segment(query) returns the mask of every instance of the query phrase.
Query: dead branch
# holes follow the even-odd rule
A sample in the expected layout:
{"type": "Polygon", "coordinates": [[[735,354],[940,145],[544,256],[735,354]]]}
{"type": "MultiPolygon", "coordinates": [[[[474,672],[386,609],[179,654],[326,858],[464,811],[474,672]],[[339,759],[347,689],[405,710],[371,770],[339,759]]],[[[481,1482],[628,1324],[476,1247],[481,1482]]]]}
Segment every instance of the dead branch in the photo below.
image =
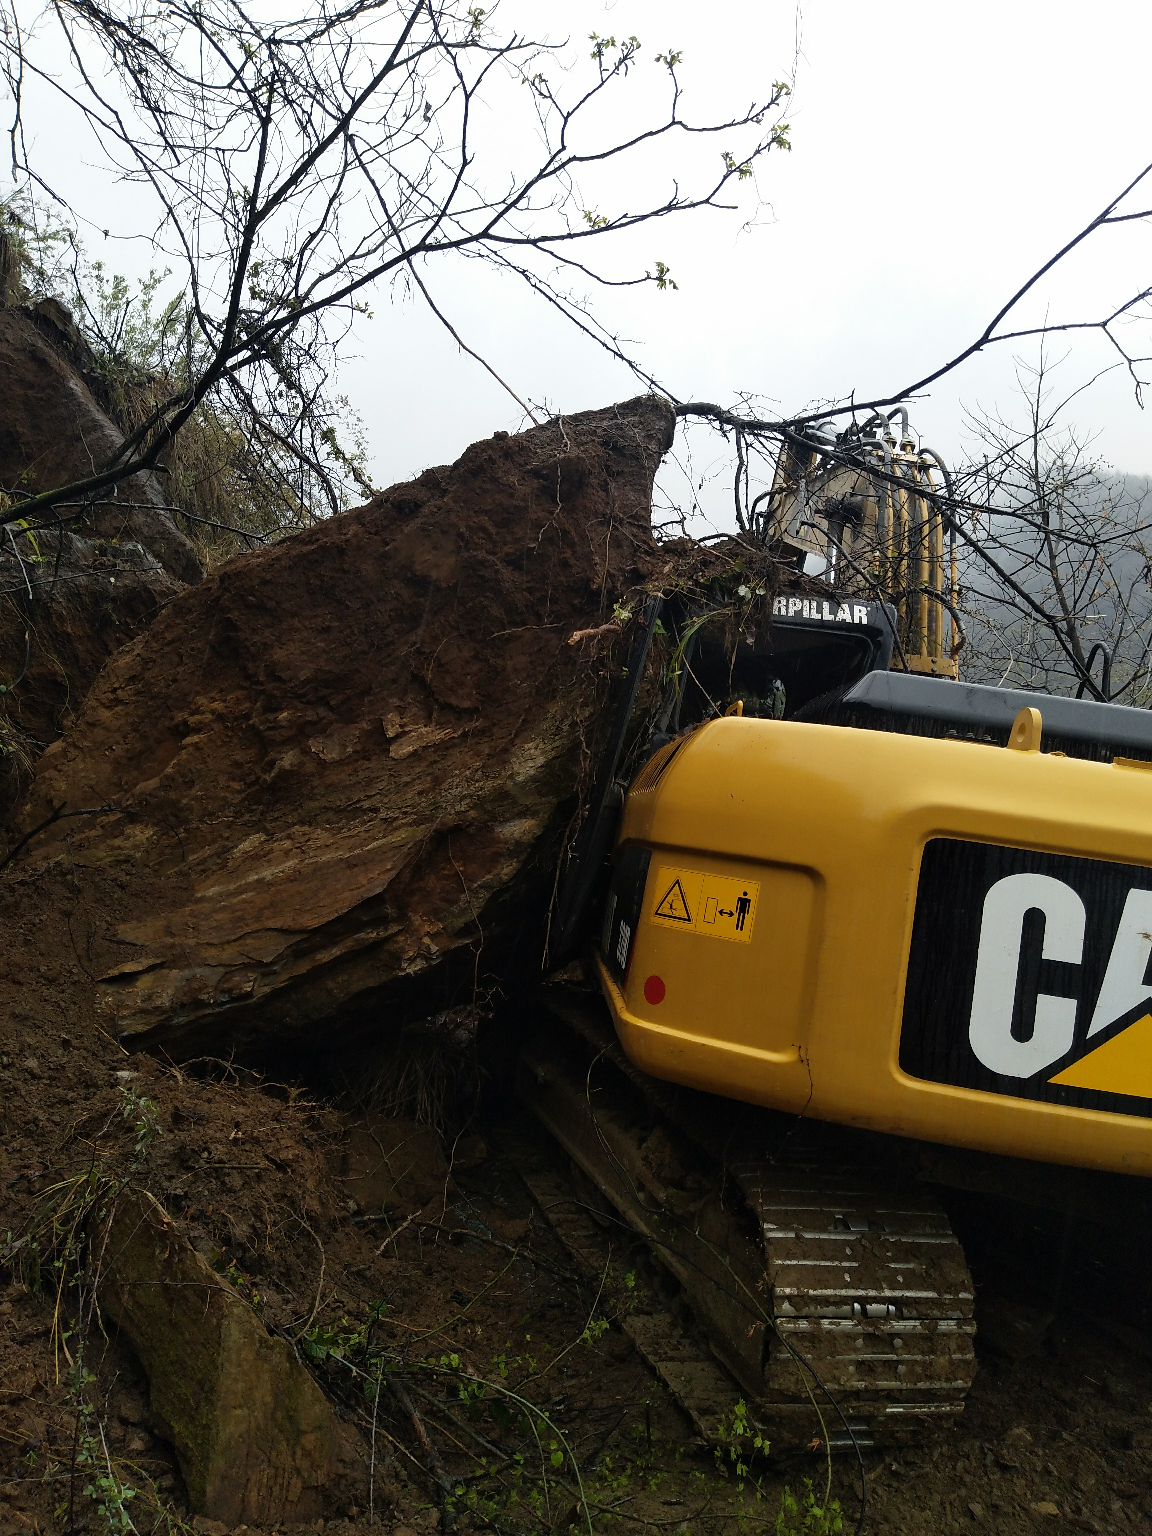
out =
{"type": "Polygon", "coordinates": [[[783,82],[721,120],[697,122],[686,112],[677,53],[658,56],[666,77],[665,103],[616,138],[603,135],[601,106],[628,91],[641,47],[635,38],[593,40],[590,56],[569,67],[558,44],[497,31],[494,17],[462,0],[413,0],[394,17],[369,0],[331,10],[320,0],[273,27],[222,0],[199,5],[161,0],[49,0],[45,7],[65,36],[63,68],[39,44],[37,0],[2,0],[0,57],[14,109],[9,134],[14,171],[32,210],[38,197],[65,207],[34,154],[34,106],[48,101],[89,137],[97,162],[138,189],[152,207],[152,242],[178,273],[186,294],[166,315],[165,380],[116,453],[83,479],[27,499],[21,512],[36,519],[60,502],[99,494],[141,470],[154,468],[207,400],[227,400],[268,453],[285,455],[339,507],[336,482],[350,472],[333,435],[337,418],[326,392],[339,343],[375,284],[412,284],[459,345],[475,357],[433,292],[428,273],[442,257],[469,256],[518,277],[587,330],[584,304],[558,287],[552,273],[589,284],[670,286],[666,266],[616,277],[592,262],[608,238],[691,211],[729,207],[730,196],[772,149],[787,148],[783,82]],[[718,166],[681,167],[637,206],[594,206],[601,176],[606,201],[626,167],[659,146],[680,157],[724,135],[718,166]],[[509,155],[507,122],[520,116],[523,130],[509,155]]]}
{"type": "Polygon", "coordinates": [[[455,1484],[445,1468],[428,1435],[422,1420],[402,1379],[394,1375],[388,1378],[389,1389],[410,1420],[426,1464],[427,1469],[440,1489],[442,1496],[442,1528],[446,1531],[456,1528],[456,1514],[454,1506],[455,1484]]]}

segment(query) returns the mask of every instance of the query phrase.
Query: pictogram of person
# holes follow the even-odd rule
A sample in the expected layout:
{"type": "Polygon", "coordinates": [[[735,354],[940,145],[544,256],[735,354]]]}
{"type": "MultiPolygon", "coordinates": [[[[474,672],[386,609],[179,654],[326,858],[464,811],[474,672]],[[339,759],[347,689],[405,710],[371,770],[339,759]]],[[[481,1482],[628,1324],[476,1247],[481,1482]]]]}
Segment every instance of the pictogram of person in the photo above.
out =
{"type": "Polygon", "coordinates": [[[736,931],[742,932],[751,907],[751,901],[746,890],[736,902],[736,931]]]}

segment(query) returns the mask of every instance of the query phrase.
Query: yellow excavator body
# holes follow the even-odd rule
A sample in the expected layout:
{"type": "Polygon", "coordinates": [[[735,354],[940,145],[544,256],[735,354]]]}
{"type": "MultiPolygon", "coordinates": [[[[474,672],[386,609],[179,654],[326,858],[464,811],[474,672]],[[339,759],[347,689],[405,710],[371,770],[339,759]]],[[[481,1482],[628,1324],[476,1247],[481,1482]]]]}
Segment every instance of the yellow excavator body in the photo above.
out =
{"type": "Polygon", "coordinates": [[[1089,761],[1038,750],[1040,718],[1024,710],[1008,746],[774,719],[721,717],[670,743],[648,760],[626,795],[596,961],[622,1048],[635,1066],[654,1077],[807,1117],[999,1154],[1152,1176],[1152,763],[1089,761]]]}
{"type": "Polygon", "coordinates": [[[950,473],[897,410],[832,435],[817,425],[784,444],[770,491],[745,502],[742,535],[772,552],[782,580],[755,582],[735,559],[731,590],[651,596],[634,631],[618,705],[559,898],[554,959],[592,955],[613,1027],[566,968],[555,975],[520,1057],[519,1091],[593,1189],[545,1192],[577,1260],[598,1273],[607,1261],[571,1212],[596,1199],[649,1243],[731,1378],[707,1388],[707,1361],[650,1319],[637,1328],[638,1347],[709,1437],[735,1385],[795,1447],[828,1439],[813,1385],[834,1403],[853,1447],[959,1413],[974,1372],[975,1290],[941,1190],[952,1187],[1131,1225],[1151,1196],[1120,1175],[1152,1176],[1152,712],[1118,703],[1106,649],[1099,687],[1084,664],[1075,698],[959,680],[964,639],[950,473]],[[654,635],[666,635],[660,701],[633,727],[638,692],[654,635]]]}

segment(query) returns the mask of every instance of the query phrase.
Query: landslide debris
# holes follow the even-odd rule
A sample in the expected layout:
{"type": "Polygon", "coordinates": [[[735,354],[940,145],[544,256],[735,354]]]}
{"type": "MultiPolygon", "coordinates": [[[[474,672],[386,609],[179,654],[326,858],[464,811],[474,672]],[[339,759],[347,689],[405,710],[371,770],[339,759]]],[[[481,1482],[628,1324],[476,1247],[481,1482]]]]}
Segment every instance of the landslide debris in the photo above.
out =
{"type": "Polygon", "coordinates": [[[270,1334],[253,1306],[197,1251],[189,1237],[146,1190],[127,1187],[115,1196],[104,1242],[103,1308],[129,1341],[150,1382],[150,1408],[177,1453],[191,1508],[228,1525],[307,1520],[322,1516],[334,1498],[366,1504],[367,1473],[352,1436],[285,1338],[270,1334]]]}
{"type": "Polygon", "coordinates": [[[44,755],[21,819],[28,830],[60,808],[110,810],[48,828],[25,859],[149,873],[153,897],[130,918],[108,916],[101,934],[117,957],[99,972],[102,1012],[120,1040],[188,1056],[208,1050],[329,1049],[333,1024],[377,1034],[390,1017],[383,1000],[435,973],[442,1006],[469,1001],[514,965],[538,970],[561,840],[595,753],[597,721],[618,658],[617,606],[653,578],[662,563],[650,524],[652,479],[675,430],[671,407],[647,397],[473,445],[458,459],[269,549],[234,559],[168,604],[148,630],[109,661],[67,737],[44,755]],[[575,630],[598,632],[572,646],[575,630]]]}
{"type": "MultiPolygon", "coordinates": [[[[123,1049],[100,1024],[100,1004],[132,944],[123,936],[195,896],[196,864],[178,855],[178,786],[162,801],[143,795],[138,848],[129,812],[110,813],[86,852],[75,822],[50,828],[0,880],[0,1189],[0,1536],[125,1532],[249,1536],[289,1530],[306,1509],[321,1510],[326,1536],[442,1530],[669,1529],[728,1536],[786,1519],[785,1489],[824,1479],[822,1458],[759,1462],[741,1487],[728,1460],[707,1453],[607,1311],[613,1293],[676,1308],[680,1297],[648,1254],[611,1229],[616,1276],[575,1277],[502,1148],[524,1134],[511,1095],[483,1103],[480,1122],[440,1137],[410,1117],[445,1087],[438,1041],[466,1038],[471,1002],[397,1030],[368,1113],[326,1103],[299,1079],[263,1077],[234,1063],[228,1033],[285,1048],[293,1033],[275,1020],[203,1007],[193,1020],[219,1024],[219,1058],[190,1030],[179,1062],[123,1049]],[[311,1457],[297,1488],[291,1469],[306,1433],[282,1435],[258,1474],[216,1484],[244,1506],[211,1503],[194,1444],[179,1438],[171,1379],[191,1351],[244,1371],[201,1395],[209,1422],[229,1403],[270,1404],[290,1349],[328,1401],[301,1392],[314,1427],[352,1451],[351,1472],[315,1480],[316,1464],[340,1467],[343,1453],[311,1457]],[[222,1362],[214,1307],[128,1312],[129,1272],[106,1262],[98,1239],[112,1198],[123,1220],[162,1206],[161,1279],[213,1299],[246,1334],[222,1362]]],[[[484,748],[476,799],[457,792],[468,835],[511,775],[507,755],[534,738],[521,716],[600,702],[613,668],[613,607],[655,567],[644,514],[624,515],[646,483],[625,450],[581,439],[564,421],[578,464],[603,470],[596,525],[542,519],[490,600],[528,624],[529,601],[551,604],[521,651],[459,649],[475,680],[474,707],[441,700],[435,656],[477,612],[497,628],[470,578],[412,577],[405,528],[437,529],[381,498],[378,537],[397,559],[353,560],[370,537],[282,583],[288,596],[309,595],[303,619],[271,625],[265,661],[243,637],[248,609],[274,610],[278,566],[259,588],[217,586],[212,613],[156,660],[156,722],[146,717],[145,644],[86,727],[91,751],[120,748],[145,786],[189,750],[190,851],[232,865],[204,825],[214,817],[248,838],[262,829],[255,796],[267,790],[267,825],[288,850],[331,827],[335,866],[349,880],[351,828],[372,824],[391,784],[406,815],[424,793],[443,805],[438,752],[456,747],[413,734],[463,717],[484,748]],[[380,775],[430,765],[425,779],[382,779],[371,801],[368,751],[314,752],[355,715],[350,682],[335,724],[293,726],[284,739],[301,760],[266,780],[250,777],[269,723],[228,702],[272,676],[280,709],[320,694],[305,662],[376,688],[365,647],[387,691],[399,678],[423,712],[371,738],[380,775]],[[212,750],[180,737],[168,758],[172,680],[201,668],[206,700],[197,728],[212,750]],[[505,690],[524,673],[535,687],[490,737],[479,726],[499,690],[482,672],[490,662],[505,690]],[[359,613],[374,590],[409,605],[399,640],[385,605],[359,613]],[[120,744],[110,722],[119,689],[131,703],[120,744]],[[572,629],[610,630],[570,647],[572,629]],[[553,581],[532,574],[542,546],[553,581]]],[[[1108,1313],[1074,1292],[1034,1356],[984,1359],[964,1417],[905,1450],[865,1452],[871,1527],[883,1536],[928,1536],[968,1524],[1014,1534],[1049,1504],[1075,1529],[1143,1529],[1152,1515],[1152,1440],[1141,1416],[1152,1378],[1140,1348],[1101,1335],[1108,1313]]],[[[508,906],[486,899],[481,950],[466,925],[439,964],[419,960],[416,977],[443,974],[461,957],[467,993],[509,954],[516,899],[546,901],[555,861],[526,835],[509,856],[508,906]]],[[[512,532],[473,540],[462,505],[446,522],[452,553],[513,549],[512,532]]],[[[846,1457],[832,1469],[847,1528],[859,1509],[856,1461],[846,1457]]],[[[404,922],[414,896],[438,889],[418,865],[387,894],[404,922]]],[[[579,733],[545,771],[571,795],[584,752],[579,733]]],[[[499,484],[511,510],[536,496],[525,454],[499,484]]],[[[620,430],[658,450],[660,413],[643,405],[620,430]]],[[[325,1048],[358,995],[345,989],[343,1004],[305,1024],[325,1048]]],[[[232,1436],[205,1435],[201,1447],[235,1446],[238,1467],[250,1450],[231,1416],[232,1436]]],[[[720,557],[686,550],[704,582],[720,557]]],[[[1035,1263],[1033,1233],[1021,1223],[1012,1240],[1035,1263]]],[[[95,764],[113,786],[118,764],[95,764]]],[[[353,890],[352,923],[366,909],[353,890]]]]}
{"type": "MultiPolygon", "coordinates": [[[[636,1307],[677,1305],[677,1293],[650,1258],[610,1227],[616,1273],[582,1282],[500,1146],[530,1132],[509,1100],[489,1106],[465,1166],[448,1140],[439,1154],[407,1126],[352,1120],[299,1090],[212,1062],[171,1067],[143,1052],[129,1058],[95,1023],[96,917],[126,901],[116,874],[57,866],[22,872],[0,883],[0,1147],[4,1218],[0,1286],[0,1532],[5,1536],[121,1536],[128,1526],[99,1512],[93,1465],[76,1454],[93,1445],[131,1499],[122,1509],[141,1536],[269,1536],[319,1530],[268,1510],[237,1525],[196,1507],[140,1359],[113,1323],[111,1297],[85,1338],[83,1399],[76,1392],[76,1295],[97,1254],[85,1244],[59,1272],[63,1235],[46,1214],[76,1180],[128,1178],[127,1201],[149,1190],[216,1279],[245,1303],[268,1334],[291,1345],[319,1383],[362,1460],[375,1452],[372,1525],[358,1481],[335,1478],[322,1491],[323,1536],[405,1536],[454,1528],[459,1536],[588,1528],[570,1465],[553,1463],[562,1439],[575,1458],[595,1531],[649,1528],[721,1536],[775,1528],[785,1486],[802,1498],[806,1477],[824,1487],[820,1454],[755,1463],[741,1492],[729,1458],[717,1462],[631,1347],[606,1299],[617,1283],[636,1307]],[[414,1423],[388,1385],[366,1394],[363,1373],[381,1361],[407,1391],[429,1443],[464,1490],[453,1528],[414,1423]],[[409,1191],[368,1184],[403,1146],[423,1186],[409,1191]],[[379,1136],[388,1152],[374,1159],[363,1136],[379,1136]],[[536,1406],[530,1422],[508,1393],[536,1406]],[[137,1126],[152,1123],[142,1157],[137,1126]]],[[[929,1536],[963,1527],[1010,1536],[1033,1527],[1034,1505],[1053,1501],[1074,1530],[1145,1531],[1152,1516],[1152,1374],[1142,1338],[1112,1339],[1107,1310],[1089,1304],[1073,1289],[1041,1353],[1022,1361],[985,1356],[961,1420],[929,1429],[918,1443],[865,1451],[870,1529],[880,1536],[929,1536]]],[[[859,1507],[856,1459],[836,1458],[833,1488],[850,1531],[859,1507]]],[[[1024,1221],[1010,1241],[1035,1265],[1035,1235],[1024,1221]]]]}

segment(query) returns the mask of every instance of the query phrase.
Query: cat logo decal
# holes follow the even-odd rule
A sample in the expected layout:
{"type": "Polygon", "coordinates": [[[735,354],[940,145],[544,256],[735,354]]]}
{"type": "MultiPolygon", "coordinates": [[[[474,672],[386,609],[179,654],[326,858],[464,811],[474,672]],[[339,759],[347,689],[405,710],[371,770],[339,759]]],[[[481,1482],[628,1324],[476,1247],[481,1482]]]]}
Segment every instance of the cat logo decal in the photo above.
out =
{"type": "Polygon", "coordinates": [[[1027,1098],[1152,1116],[1152,869],[944,839],[929,842],[922,863],[905,997],[900,1056],[901,1067],[913,1076],[1027,1098]]]}

